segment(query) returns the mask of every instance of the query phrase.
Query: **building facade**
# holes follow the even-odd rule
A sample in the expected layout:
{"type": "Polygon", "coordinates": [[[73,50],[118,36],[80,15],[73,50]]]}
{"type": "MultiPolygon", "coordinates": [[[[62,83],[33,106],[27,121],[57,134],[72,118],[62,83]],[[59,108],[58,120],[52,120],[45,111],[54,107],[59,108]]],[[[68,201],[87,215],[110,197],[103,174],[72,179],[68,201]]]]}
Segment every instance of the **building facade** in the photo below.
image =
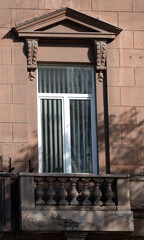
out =
{"type": "Polygon", "coordinates": [[[20,1],[0,0],[0,107],[1,111],[0,120],[0,231],[0,239],[87,239],[101,238],[120,239],[144,239],[144,233],[144,152],[143,143],[144,133],[143,129],[144,123],[144,82],[143,78],[144,68],[144,27],[143,23],[144,13],[144,2],[140,0],[76,0],[56,0],[24,0],[20,1]]]}

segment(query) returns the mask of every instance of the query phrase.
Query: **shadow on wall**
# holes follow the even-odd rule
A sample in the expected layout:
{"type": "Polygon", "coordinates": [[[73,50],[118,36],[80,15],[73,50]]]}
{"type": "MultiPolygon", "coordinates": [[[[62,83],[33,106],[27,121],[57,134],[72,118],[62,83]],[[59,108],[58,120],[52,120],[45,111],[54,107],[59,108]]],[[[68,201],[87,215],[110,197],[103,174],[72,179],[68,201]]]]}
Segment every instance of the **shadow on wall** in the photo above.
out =
{"type": "MultiPolygon", "coordinates": [[[[137,109],[133,107],[131,108],[114,107],[110,106],[109,109],[109,119],[108,117],[109,125],[108,129],[109,133],[109,144],[110,160],[109,158],[110,166],[110,173],[120,173],[143,174],[144,172],[144,131],[143,127],[144,125],[144,121],[141,116],[141,112],[137,111],[137,109]]],[[[37,129],[33,134],[33,139],[35,139],[35,144],[19,143],[2,143],[0,147],[0,153],[3,158],[3,162],[6,163],[3,170],[8,171],[9,169],[8,164],[11,157],[11,164],[10,168],[14,168],[13,172],[25,171],[29,171],[29,159],[33,159],[34,165],[34,171],[37,171],[38,159],[37,134],[37,129]]],[[[105,147],[103,141],[103,114],[99,114],[97,117],[99,120],[99,140],[100,142],[99,147],[99,151],[105,151],[105,147]]],[[[11,30],[4,35],[2,39],[10,39],[14,42],[20,43],[24,43],[24,39],[18,39],[15,33],[11,30]]],[[[26,54],[25,47],[25,43],[23,48],[24,54],[26,54]]],[[[89,51],[89,57],[92,55],[89,51]]]]}
{"type": "Polygon", "coordinates": [[[31,171],[32,172],[35,168],[35,171],[37,171],[38,157],[38,152],[37,135],[37,131],[34,131],[32,135],[33,135],[33,143],[24,142],[24,143],[17,142],[5,143],[2,142],[0,145],[0,151],[2,163],[2,170],[6,172],[9,172],[17,174],[17,173],[22,172],[27,172],[31,171]],[[36,166],[35,164],[36,162],[36,166]]]}
{"type": "MultiPolygon", "coordinates": [[[[110,162],[110,173],[121,173],[140,174],[144,174],[144,121],[142,117],[142,112],[136,110],[135,106],[131,108],[117,107],[109,107],[109,118],[108,116],[109,126],[108,128],[109,132],[109,140],[110,162]]],[[[99,138],[100,142],[99,147],[99,151],[104,151],[104,145],[102,140],[103,138],[103,123],[100,119],[99,123],[99,138]]],[[[97,118],[102,119],[104,117],[101,113],[97,118]]]]}
{"type": "MultiPolygon", "coordinates": [[[[143,142],[142,140],[143,136],[143,132],[144,120],[137,122],[136,119],[141,119],[137,117],[139,116],[140,112],[136,112],[136,108],[131,108],[123,113],[115,114],[109,114],[109,126],[110,158],[111,156],[110,162],[112,166],[112,170],[111,172],[115,173],[119,172],[124,173],[128,172],[134,174],[135,170],[137,171],[137,174],[144,174],[140,170],[141,164],[143,160],[142,154],[138,155],[140,149],[144,152],[143,142]]],[[[19,208],[18,189],[18,181],[14,181],[12,185],[12,190],[13,194],[12,199],[12,207],[13,205],[12,214],[13,224],[14,224],[13,228],[18,230],[19,220],[19,208]]],[[[18,154],[23,154],[23,158],[20,160],[24,160],[27,167],[26,171],[28,171],[29,161],[29,156],[33,157],[33,159],[37,161],[37,144],[26,146],[18,150],[18,154]]],[[[138,204],[140,203],[143,209],[143,201],[141,189],[134,181],[134,186],[132,183],[132,191],[131,196],[135,197],[131,199],[138,204]]],[[[99,127],[100,132],[100,136],[101,146],[99,150],[102,151],[104,150],[103,140],[103,128],[102,130],[103,120],[99,127]]],[[[19,161],[19,165],[20,167],[19,171],[22,171],[24,164],[23,162],[19,161]]],[[[107,226],[111,227],[113,223],[112,221],[107,222],[107,226]]],[[[33,134],[33,138],[37,139],[37,130],[33,134]]],[[[97,117],[102,118],[102,114],[97,117]]],[[[15,169],[12,171],[15,172],[15,169]]]]}
{"type": "MultiPolygon", "coordinates": [[[[110,173],[121,173],[140,174],[144,174],[144,119],[140,120],[140,112],[136,112],[136,108],[129,108],[129,110],[125,111],[121,108],[117,110],[117,114],[109,114],[109,139],[110,161],[110,173]],[[122,109],[123,112],[119,112],[122,109]]],[[[8,144],[4,144],[3,150],[0,152],[3,156],[3,161],[7,162],[10,157],[12,159],[11,164],[11,168],[14,168],[12,172],[16,172],[16,173],[20,172],[29,171],[29,167],[31,172],[34,167],[34,172],[37,172],[38,158],[37,132],[37,131],[33,132],[33,139],[35,139],[34,144],[29,143],[29,144],[25,143],[21,144],[21,143],[15,145],[15,143],[8,144]],[[29,165],[29,159],[33,160],[33,164],[29,165]]],[[[103,116],[99,114],[99,140],[100,142],[99,147],[99,151],[104,151],[103,134],[103,122],[102,120],[103,116]]],[[[115,113],[117,108],[111,109],[110,107],[110,113],[112,109],[115,113]]],[[[5,171],[8,171],[8,164],[7,166],[7,170],[5,166],[5,171]]]]}

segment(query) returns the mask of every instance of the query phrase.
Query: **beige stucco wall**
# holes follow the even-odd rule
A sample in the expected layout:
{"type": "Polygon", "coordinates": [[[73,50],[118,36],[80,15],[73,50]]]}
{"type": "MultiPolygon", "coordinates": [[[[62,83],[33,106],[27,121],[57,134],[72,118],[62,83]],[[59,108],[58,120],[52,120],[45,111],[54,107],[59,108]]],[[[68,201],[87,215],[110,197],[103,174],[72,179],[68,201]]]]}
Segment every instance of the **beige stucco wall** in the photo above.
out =
{"type": "Polygon", "coordinates": [[[25,53],[25,45],[23,40],[17,38],[11,29],[17,24],[33,18],[66,6],[82,12],[123,29],[113,42],[108,45],[107,68],[108,103],[109,121],[110,162],[110,168],[111,172],[144,173],[144,132],[143,128],[144,124],[144,81],[143,77],[144,73],[144,13],[144,0],[12,0],[0,0],[0,114],[0,153],[3,158],[4,169],[8,171],[8,166],[9,158],[12,158],[12,166],[14,166],[16,172],[28,170],[28,162],[29,158],[37,156],[37,144],[35,140],[37,135],[36,131],[30,127],[32,122],[36,120],[37,113],[35,108],[29,109],[29,100],[33,98],[33,91],[35,83],[31,83],[28,79],[27,68],[27,59],[25,53]],[[28,113],[33,112],[33,119],[31,114],[28,113]]]}

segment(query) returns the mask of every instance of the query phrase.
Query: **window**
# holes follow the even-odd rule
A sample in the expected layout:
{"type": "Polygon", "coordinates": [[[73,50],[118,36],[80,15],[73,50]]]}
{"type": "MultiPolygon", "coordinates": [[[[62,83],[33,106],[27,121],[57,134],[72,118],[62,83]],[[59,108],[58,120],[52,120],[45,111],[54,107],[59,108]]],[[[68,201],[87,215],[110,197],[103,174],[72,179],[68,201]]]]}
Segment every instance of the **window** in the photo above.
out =
{"type": "Polygon", "coordinates": [[[66,7],[30,20],[18,25],[13,29],[18,35],[26,40],[27,50],[27,67],[29,75],[28,88],[32,94],[28,94],[28,100],[29,136],[29,143],[32,147],[32,151],[30,151],[30,155],[33,160],[35,171],[44,172],[64,172],[68,173],[75,172],[90,172],[102,174],[109,172],[109,152],[107,112],[106,73],[107,66],[106,62],[107,50],[107,43],[111,42],[123,30],[119,28],[82,13],[66,7]],[[38,62],[46,64],[49,63],[60,63],[61,65],[51,65],[39,66],[38,73],[39,77],[38,106],[38,116],[37,113],[37,105],[35,100],[37,96],[36,83],[36,71],[38,62]],[[96,93],[96,101],[94,101],[94,72],[92,66],[96,69],[95,75],[96,93]],[[95,114],[95,105],[97,110],[97,131],[96,133],[95,114]],[[36,142],[39,142],[39,163],[38,165],[37,147],[36,142]],[[63,65],[63,63],[79,63],[79,65],[63,65]],[[39,117],[38,138],[37,137],[37,116],[39,117]],[[97,171],[97,161],[99,169],[97,171]]]}
{"type": "Polygon", "coordinates": [[[97,173],[96,133],[95,108],[95,97],[94,74],[93,66],[87,65],[49,65],[41,66],[38,67],[38,123],[39,127],[38,131],[39,135],[39,172],[54,172],[77,173],[97,173]]]}

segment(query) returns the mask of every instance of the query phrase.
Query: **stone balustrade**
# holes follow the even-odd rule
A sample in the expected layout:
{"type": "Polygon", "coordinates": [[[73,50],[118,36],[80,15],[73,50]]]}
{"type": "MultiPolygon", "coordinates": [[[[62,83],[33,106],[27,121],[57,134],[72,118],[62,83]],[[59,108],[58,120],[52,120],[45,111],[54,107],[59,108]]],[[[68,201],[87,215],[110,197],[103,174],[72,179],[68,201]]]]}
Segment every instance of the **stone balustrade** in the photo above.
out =
{"type": "Polygon", "coordinates": [[[4,172],[0,172],[0,232],[6,232],[11,231],[11,183],[10,185],[11,181],[12,174],[4,172]]]}
{"type": "Polygon", "coordinates": [[[45,232],[54,231],[74,231],[78,232],[85,231],[89,232],[93,231],[97,232],[114,232],[118,231],[122,233],[129,233],[133,231],[133,213],[131,212],[130,205],[129,176],[127,175],[118,175],[108,174],[104,175],[88,174],[77,174],[47,173],[20,173],[19,179],[20,181],[20,202],[21,224],[21,230],[26,231],[47,231],[45,232]]]}
{"type": "Polygon", "coordinates": [[[44,205],[63,206],[67,205],[74,206],[116,206],[118,202],[117,199],[117,178],[113,177],[107,177],[90,175],[82,175],[74,174],[70,175],[66,174],[67,175],[61,174],[63,175],[57,174],[59,175],[53,174],[55,175],[48,175],[43,177],[39,176],[34,177],[35,185],[35,205],[44,205]]]}
{"type": "Polygon", "coordinates": [[[40,207],[41,209],[47,206],[63,207],[67,207],[80,209],[81,207],[89,209],[93,208],[94,209],[107,210],[105,209],[124,210],[130,210],[130,203],[129,180],[129,176],[125,174],[107,174],[103,175],[89,174],[78,174],[48,173],[20,173],[20,182],[21,202],[22,206],[29,205],[34,208],[40,207]]]}

